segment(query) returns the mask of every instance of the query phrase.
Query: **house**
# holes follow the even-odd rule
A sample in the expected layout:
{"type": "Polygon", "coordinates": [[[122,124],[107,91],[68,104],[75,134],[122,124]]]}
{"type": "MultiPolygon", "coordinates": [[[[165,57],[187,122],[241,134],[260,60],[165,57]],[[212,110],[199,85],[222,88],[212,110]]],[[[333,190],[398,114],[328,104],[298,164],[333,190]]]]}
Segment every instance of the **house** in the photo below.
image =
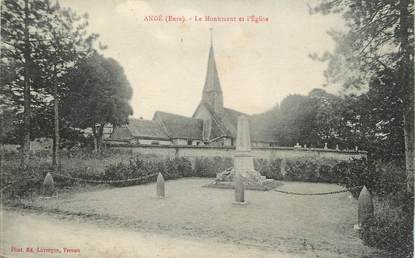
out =
{"type": "Polygon", "coordinates": [[[215,60],[213,44],[211,44],[209,51],[206,77],[203,89],[201,101],[191,117],[184,116],[160,111],[156,111],[152,120],[135,119],[131,118],[129,124],[121,127],[115,128],[109,140],[115,142],[119,141],[140,144],[176,145],[215,146],[234,146],[237,132],[237,125],[238,117],[242,115],[246,116],[250,119],[251,138],[252,146],[257,147],[269,147],[276,146],[272,131],[257,119],[257,116],[251,116],[232,109],[224,107],[224,100],[215,60]]]}
{"type": "Polygon", "coordinates": [[[128,124],[120,127],[116,127],[113,132],[109,139],[113,141],[126,142],[133,144],[140,144],[163,145],[171,145],[172,142],[161,126],[157,121],[148,120],[131,118],[128,124]]]}

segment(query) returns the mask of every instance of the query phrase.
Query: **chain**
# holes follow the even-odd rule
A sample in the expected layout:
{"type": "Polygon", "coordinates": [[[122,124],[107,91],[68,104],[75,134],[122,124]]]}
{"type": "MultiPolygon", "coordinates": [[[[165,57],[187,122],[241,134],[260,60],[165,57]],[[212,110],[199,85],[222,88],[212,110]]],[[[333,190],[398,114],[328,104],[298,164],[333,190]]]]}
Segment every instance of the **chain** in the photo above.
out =
{"type": "MultiPolygon", "coordinates": [[[[127,179],[121,180],[93,180],[78,178],[73,177],[60,174],[53,172],[49,172],[52,174],[59,177],[77,181],[89,183],[106,184],[122,183],[129,182],[137,181],[149,178],[158,175],[158,173],[155,173],[140,177],[136,178],[127,179]]],[[[29,177],[31,178],[27,178],[19,179],[19,180],[8,184],[0,189],[0,192],[2,192],[11,186],[22,181],[23,180],[34,180],[37,178],[29,177]]]]}
{"type": "Polygon", "coordinates": [[[356,186],[349,189],[342,190],[336,191],[327,192],[315,193],[302,193],[286,191],[274,189],[275,192],[284,193],[282,194],[296,195],[309,196],[326,195],[336,194],[341,193],[348,192],[351,190],[363,187],[364,186],[356,186]]]}
{"type": "Polygon", "coordinates": [[[50,173],[59,177],[77,181],[85,182],[90,183],[96,183],[100,184],[101,183],[105,184],[122,183],[127,182],[138,181],[144,179],[145,179],[158,175],[158,173],[155,173],[140,177],[128,179],[120,180],[93,180],[78,178],[73,177],[60,174],[54,172],[50,172],[50,173]]]}
{"type": "Polygon", "coordinates": [[[16,184],[17,183],[22,182],[24,180],[36,180],[36,178],[32,177],[25,177],[27,178],[23,178],[15,181],[4,186],[0,189],[0,192],[2,192],[11,186],[16,184]]]}

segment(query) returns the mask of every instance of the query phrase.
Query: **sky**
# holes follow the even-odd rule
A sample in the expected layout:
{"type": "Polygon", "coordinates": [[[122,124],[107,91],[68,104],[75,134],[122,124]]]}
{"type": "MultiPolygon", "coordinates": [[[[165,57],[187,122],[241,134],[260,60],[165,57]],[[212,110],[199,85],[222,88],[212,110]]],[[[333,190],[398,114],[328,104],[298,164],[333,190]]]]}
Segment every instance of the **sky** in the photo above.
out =
{"type": "MultiPolygon", "coordinates": [[[[89,31],[100,34],[100,41],[109,48],[102,52],[105,56],[114,58],[121,64],[133,89],[133,96],[130,103],[134,111],[133,117],[151,119],[155,111],[159,110],[187,116],[191,116],[200,101],[206,73],[211,27],[216,61],[224,99],[225,106],[249,114],[260,113],[270,109],[290,94],[306,94],[314,88],[322,88],[325,81],[323,74],[327,64],[311,60],[308,54],[333,50],[334,43],[327,33],[330,28],[342,29],[342,18],[335,16],[309,15],[307,4],[311,1],[301,0],[233,0],[228,1],[210,0],[178,0],[174,1],[160,0],[145,1],[139,0],[60,0],[61,6],[70,7],[80,14],[89,13],[89,31]],[[204,16],[221,17],[236,17],[238,21],[216,22],[203,20],[204,16]],[[269,19],[258,23],[247,21],[247,16],[253,15],[269,19]],[[184,17],[186,21],[166,22],[167,16],[184,17]],[[162,15],[162,21],[148,21],[145,17],[162,15]],[[201,17],[202,21],[196,21],[195,16],[201,17]],[[244,21],[239,21],[239,17],[244,17],[244,21]]],[[[339,89],[328,86],[327,91],[334,93],[339,89]]]]}

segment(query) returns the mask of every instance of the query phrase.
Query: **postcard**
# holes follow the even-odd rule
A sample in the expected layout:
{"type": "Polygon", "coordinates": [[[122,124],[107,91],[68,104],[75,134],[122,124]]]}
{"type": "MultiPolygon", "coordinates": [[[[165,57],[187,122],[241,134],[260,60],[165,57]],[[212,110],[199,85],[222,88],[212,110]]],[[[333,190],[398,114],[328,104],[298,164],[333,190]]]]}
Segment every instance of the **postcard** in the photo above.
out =
{"type": "Polygon", "coordinates": [[[0,257],[114,258],[119,257],[224,257],[413,257],[414,187],[414,34],[413,1],[325,0],[210,0],[2,0],[1,4],[0,163],[1,180],[0,239],[0,257]]]}

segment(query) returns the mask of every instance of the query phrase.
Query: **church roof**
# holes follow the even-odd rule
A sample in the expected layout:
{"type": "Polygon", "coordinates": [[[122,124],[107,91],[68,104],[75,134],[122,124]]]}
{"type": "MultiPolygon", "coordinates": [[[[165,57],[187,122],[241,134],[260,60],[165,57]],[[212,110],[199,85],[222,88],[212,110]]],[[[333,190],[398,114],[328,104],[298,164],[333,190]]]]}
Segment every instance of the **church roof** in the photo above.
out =
{"type": "Polygon", "coordinates": [[[230,131],[231,135],[236,138],[237,132],[237,127],[238,117],[242,115],[248,116],[248,117],[250,116],[246,114],[232,109],[226,108],[224,108],[224,122],[226,123],[228,131],[230,131]]]}
{"type": "Polygon", "coordinates": [[[214,54],[213,45],[211,45],[209,52],[208,63],[206,77],[205,83],[204,87],[203,92],[222,92],[221,88],[217,69],[214,54]]]}
{"type": "Polygon", "coordinates": [[[129,120],[129,124],[121,127],[115,128],[113,134],[111,135],[111,139],[118,140],[125,140],[130,139],[136,137],[146,139],[152,139],[169,140],[168,135],[164,131],[160,124],[155,121],[149,120],[130,118],[129,120]]]}
{"type": "Polygon", "coordinates": [[[273,129],[266,125],[270,124],[259,116],[255,115],[249,115],[229,108],[225,108],[224,116],[223,120],[227,130],[229,131],[232,137],[236,138],[237,133],[237,129],[238,117],[242,115],[247,116],[249,119],[251,139],[252,142],[276,142],[275,137],[273,133],[273,129]]]}
{"type": "Polygon", "coordinates": [[[199,119],[192,118],[170,113],[158,111],[154,115],[153,120],[157,120],[161,123],[165,130],[168,136],[173,139],[202,139],[203,121],[199,119]]]}
{"type": "Polygon", "coordinates": [[[211,139],[220,136],[227,136],[231,137],[236,138],[237,134],[237,129],[238,117],[242,115],[247,116],[249,119],[251,138],[251,142],[276,142],[273,131],[273,128],[269,127],[269,123],[260,116],[256,115],[249,115],[230,108],[224,108],[224,113],[222,117],[215,113],[213,109],[208,105],[202,102],[199,105],[197,109],[203,106],[208,110],[212,117],[213,123],[212,128],[211,139]]]}

